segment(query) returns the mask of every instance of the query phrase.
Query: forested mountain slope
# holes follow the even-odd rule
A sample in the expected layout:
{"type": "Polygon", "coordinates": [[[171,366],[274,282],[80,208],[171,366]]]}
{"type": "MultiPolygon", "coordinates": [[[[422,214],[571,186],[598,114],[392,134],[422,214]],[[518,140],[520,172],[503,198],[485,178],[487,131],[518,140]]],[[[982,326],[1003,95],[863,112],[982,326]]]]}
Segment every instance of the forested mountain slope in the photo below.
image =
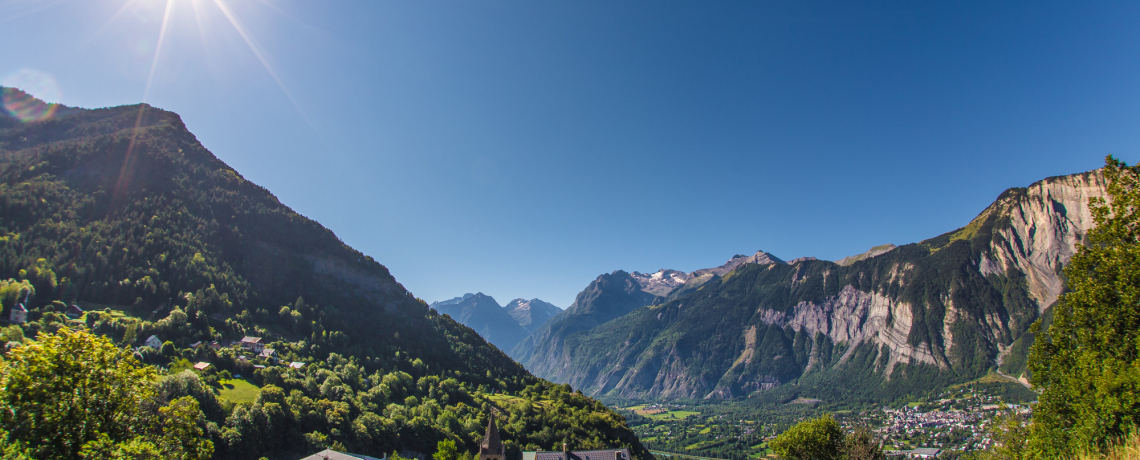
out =
{"type": "MultiPolygon", "coordinates": [[[[922,242],[881,251],[845,265],[813,259],[783,263],[777,259],[743,264],[678,296],[671,292],[665,301],[648,301],[628,314],[595,327],[584,327],[562,337],[560,342],[527,355],[517,348],[513,355],[538,375],[578,387],[591,394],[639,398],[719,398],[740,396],[794,382],[794,391],[815,397],[881,399],[976,378],[988,372],[1064,289],[1060,271],[1092,224],[1087,200],[1104,196],[1104,181],[1099,171],[1046,179],[1025,188],[1009,189],[965,227],[922,242]]],[[[1024,342],[1013,350],[1024,354],[1024,342]]]]}
{"type": "MultiPolygon", "coordinates": [[[[214,364],[203,376],[212,378],[215,369],[245,373],[267,388],[254,403],[220,404],[191,371],[170,385],[199,399],[219,458],[297,458],[329,446],[346,446],[353,451],[376,455],[403,449],[431,453],[437,440],[452,439],[468,452],[476,447],[492,406],[504,408],[503,435],[510,449],[532,448],[555,449],[567,436],[585,445],[627,445],[642,460],[650,457],[618,415],[586,398],[537,379],[467,327],[435,312],[397,283],[384,266],[341,242],[331,231],[287,208],[265,189],[250,182],[204,149],[175,113],[138,105],[92,110],[56,108],[54,117],[28,123],[0,110],[0,281],[13,288],[4,298],[4,318],[30,285],[29,323],[15,331],[30,338],[43,329],[88,328],[127,346],[137,346],[152,333],[171,345],[139,355],[146,361],[174,367],[186,359],[214,364]],[[273,364],[255,371],[237,348],[191,347],[196,341],[230,342],[246,335],[263,336],[285,361],[306,361],[301,370],[273,364]],[[72,301],[99,308],[72,322],[58,311],[72,301]]],[[[11,88],[1,88],[5,100],[33,106],[45,104],[11,88]]]]}

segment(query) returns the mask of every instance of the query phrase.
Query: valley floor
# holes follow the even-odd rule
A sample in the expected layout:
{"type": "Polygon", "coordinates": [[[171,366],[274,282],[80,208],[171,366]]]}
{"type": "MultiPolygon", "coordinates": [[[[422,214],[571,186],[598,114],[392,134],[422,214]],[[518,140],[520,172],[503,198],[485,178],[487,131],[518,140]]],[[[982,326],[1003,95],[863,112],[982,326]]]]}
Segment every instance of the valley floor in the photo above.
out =
{"type": "Polygon", "coordinates": [[[767,443],[795,423],[822,413],[832,413],[846,430],[862,426],[870,427],[883,441],[885,449],[902,451],[918,448],[938,448],[949,458],[991,446],[993,442],[988,432],[990,420],[1008,410],[1026,416],[1031,412],[1031,394],[1010,386],[1015,383],[983,380],[947,389],[925,397],[883,405],[843,405],[807,398],[797,398],[784,403],[742,400],[713,403],[703,402],[648,403],[615,407],[627,419],[645,446],[657,455],[683,459],[720,459],[741,460],[763,458],[773,455],[767,443]]]}

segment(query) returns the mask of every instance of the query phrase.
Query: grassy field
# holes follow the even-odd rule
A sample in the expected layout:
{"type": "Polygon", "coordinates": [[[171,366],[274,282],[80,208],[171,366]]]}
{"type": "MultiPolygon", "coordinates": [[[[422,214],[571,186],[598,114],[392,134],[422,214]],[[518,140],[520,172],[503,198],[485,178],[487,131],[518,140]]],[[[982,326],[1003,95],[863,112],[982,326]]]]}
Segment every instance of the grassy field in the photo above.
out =
{"type": "MultiPolygon", "coordinates": [[[[488,395],[484,397],[496,405],[500,407],[526,402],[526,399],[516,396],[500,394],[488,395]]],[[[549,405],[551,401],[547,400],[540,400],[535,401],[535,405],[545,407],[549,405]]]]}
{"type": "Polygon", "coordinates": [[[666,420],[682,420],[688,417],[701,414],[700,412],[690,411],[671,411],[660,406],[654,407],[650,407],[646,405],[639,405],[623,408],[626,410],[631,410],[640,415],[659,421],[666,420]]]}
{"type": "Polygon", "coordinates": [[[222,390],[215,390],[218,396],[235,403],[246,402],[254,402],[260,393],[260,388],[253,384],[243,379],[234,379],[230,380],[221,380],[222,390]]]}
{"type": "Polygon", "coordinates": [[[658,457],[675,458],[683,460],[724,460],[712,457],[695,456],[676,453],[652,450],[650,450],[651,453],[658,457]]]}
{"type": "Polygon", "coordinates": [[[651,419],[659,421],[668,420],[682,420],[692,416],[700,415],[700,412],[690,411],[669,411],[667,412],[663,412],[647,415],[651,419]]]}
{"type": "Polygon", "coordinates": [[[769,448],[766,442],[751,447],[759,451],[753,453],[749,455],[749,458],[757,459],[760,458],[766,458],[772,456],[774,456],[774,452],[769,448]]]}
{"type": "Polygon", "coordinates": [[[129,306],[109,304],[100,304],[82,301],[77,301],[75,304],[85,310],[84,320],[87,312],[96,311],[103,313],[105,309],[109,309],[111,317],[141,317],[135,313],[135,308],[129,306]]]}
{"type": "Polygon", "coordinates": [[[991,370],[985,375],[977,379],[967,382],[950,386],[949,389],[958,389],[974,384],[999,383],[1020,383],[1013,379],[1001,375],[991,370]]]}

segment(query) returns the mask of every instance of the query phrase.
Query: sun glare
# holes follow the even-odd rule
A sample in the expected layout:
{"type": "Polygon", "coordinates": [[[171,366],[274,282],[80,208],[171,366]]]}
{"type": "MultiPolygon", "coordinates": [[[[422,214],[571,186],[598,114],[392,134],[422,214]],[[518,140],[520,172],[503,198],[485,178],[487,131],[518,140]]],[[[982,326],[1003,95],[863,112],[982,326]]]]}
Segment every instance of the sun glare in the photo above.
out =
{"type": "MultiPolygon", "coordinates": [[[[132,13],[136,15],[152,15],[161,8],[161,20],[157,35],[153,40],[153,52],[149,57],[150,63],[140,106],[132,136],[116,190],[125,190],[126,170],[131,161],[135,143],[144,114],[154,89],[157,74],[170,40],[170,36],[177,12],[187,10],[177,7],[188,2],[204,52],[209,55],[209,48],[207,41],[209,37],[208,8],[213,7],[227,20],[225,21],[241,39],[253,56],[301,116],[311,126],[315,126],[298,103],[271,64],[264,51],[257,45],[257,41],[235,13],[228,0],[126,0],[80,47],[85,46],[106,30],[113,27],[122,20],[123,16],[132,13]]],[[[266,0],[252,0],[281,14],[285,14],[280,8],[266,0]]]]}
{"type": "MultiPolygon", "coordinates": [[[[226,19],[222,23],[228,25],[240,38],[250,53],[279,88],[283,94],[305,119],[311,123],[261,47],[231,6],[233,0],[124,0],[115,10],[75,51],[81,50],[110,29],[120,26],[125,16],[146,17],[148,22],[157,20],[161,10],[161,20],[157,35],[150,39],[137,43],[138,51],[149,53],[149,66],[141,102],[149,102],[154,88],[156,75],[159,71],[173,29],[172,24],[177,20],[180,13],[185,14],[189,9],[204,54],[209,60],[210,48],[208,42],[211,36],[210,8],[226,19]]],[[[259,5],[280,15],[294,18],[270,0],[238,0],[259,5]]],[[[52,4],[69,0],[58,0],[52,4]]]]}

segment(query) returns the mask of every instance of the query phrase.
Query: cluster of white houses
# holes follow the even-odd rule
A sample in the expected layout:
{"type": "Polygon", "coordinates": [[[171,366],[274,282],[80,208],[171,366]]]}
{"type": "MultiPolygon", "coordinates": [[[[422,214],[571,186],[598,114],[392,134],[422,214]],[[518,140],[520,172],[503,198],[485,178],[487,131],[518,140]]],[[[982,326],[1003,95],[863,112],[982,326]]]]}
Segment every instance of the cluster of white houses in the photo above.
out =
{"type": "MultiPolygon", "coordinates": [[[[274,364],[278,363],[278,355],[274,349],[266,347],[263,338],[259,337],[246,336],[240,342],[236,342],[244,349],[257,354],[257,357],[274,364]]],[[[194,365],[195,370],[204,370],[210,368],[210,363],[206,362],[200,362],[194,365]]],[[[287,366],[294,369],[300,369],[305,366],[305,362],[290,362],[287,366]]],[[[209,345],[215,349],[220,349],[221,345],[216,342],[213,342],[209,345]]],[[[249,359],[245,355],[237,357],[240,360],[245,361],[249,359]]],[[[191,344],[191,348],[199,346],[203,343],[198,341],[197,343],[191,344]]],[[[267,367],[263,365],[254,365],[255,369],[267,367]]]]}

